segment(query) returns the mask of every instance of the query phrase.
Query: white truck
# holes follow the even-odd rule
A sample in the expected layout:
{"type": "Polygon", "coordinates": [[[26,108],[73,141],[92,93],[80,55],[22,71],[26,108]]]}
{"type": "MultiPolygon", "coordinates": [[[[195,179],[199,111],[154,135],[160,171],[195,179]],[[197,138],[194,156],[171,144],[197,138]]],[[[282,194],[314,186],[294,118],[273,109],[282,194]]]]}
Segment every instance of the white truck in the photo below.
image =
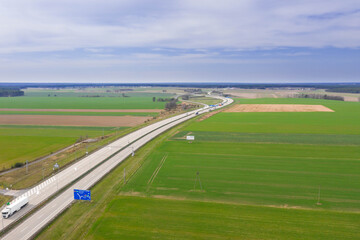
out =
{"type": "Polygon", "coordinates": [[[28,197],[22,197],[18,199],[17,199],[13,202],[7,205],[6,206],[2,211],[2,214],[3,218],[7,218],[14,214],[14,213],[18,211],[22,208],[28,204],[28,197]]]}

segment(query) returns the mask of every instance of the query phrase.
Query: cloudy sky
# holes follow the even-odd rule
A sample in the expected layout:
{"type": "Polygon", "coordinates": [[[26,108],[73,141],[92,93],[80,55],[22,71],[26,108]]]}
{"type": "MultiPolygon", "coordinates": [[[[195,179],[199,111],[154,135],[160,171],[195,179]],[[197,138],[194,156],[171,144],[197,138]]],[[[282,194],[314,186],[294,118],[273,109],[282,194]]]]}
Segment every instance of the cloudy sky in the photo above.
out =
{"type": "Polygon", "coordinates": [[[207,81],[216,82],[354,82],[360,81],[360,0],[354,0],[159,0],[0,0],[0,82],[174,82],[203,82],[207,81]]]}

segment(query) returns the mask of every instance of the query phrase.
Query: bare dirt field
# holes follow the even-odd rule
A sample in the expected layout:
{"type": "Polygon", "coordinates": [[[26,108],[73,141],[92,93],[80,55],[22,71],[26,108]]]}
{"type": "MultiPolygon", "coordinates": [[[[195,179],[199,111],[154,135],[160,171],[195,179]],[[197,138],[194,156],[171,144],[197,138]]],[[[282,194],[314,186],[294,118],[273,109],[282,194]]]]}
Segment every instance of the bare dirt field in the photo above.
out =
{"type": "Polygon", "coordinates": [[[130,127],[135,126],[140,124],[153,117],[137,116],[74,116],[52,115],[0,115],[0,125],[42,125],[65,126],[93,126],[112,127],[116,127],[121,126],[130,127]]]}
{"type": "Polygon", "coordinates": [[[308,105],[288,104],[238,104],[224,111],[225,112],[334,112],[334,111],[322,105],[308,105]]]}
{"type": "Polygon", "coordinates": [[[0,111],[27,111],[46,112],[160,112],[164,110],[160,109],[14,109],[4,108],[0,108],[0,111]]]}

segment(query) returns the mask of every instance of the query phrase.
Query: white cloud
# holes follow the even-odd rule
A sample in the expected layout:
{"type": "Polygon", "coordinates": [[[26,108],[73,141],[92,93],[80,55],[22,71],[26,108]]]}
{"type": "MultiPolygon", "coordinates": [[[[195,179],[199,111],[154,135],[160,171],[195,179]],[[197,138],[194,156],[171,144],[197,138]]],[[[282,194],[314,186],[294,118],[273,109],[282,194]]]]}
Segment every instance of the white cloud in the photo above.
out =
{"type": "Polygon", "coordinates": [[[206,0],[152,1],[145,0],[127,1],[94,1],[76,0],[72,1],[24,0],[2,0],[0,7],[0,53],[71,50],[81,48],[128,47],[177,48],[269,48],[286,46],[291,47],[360,47],[360,12],[353,12],[360,8],[360,2],[356,0],[328,0],[324,1],[296,0],[287,1],[261,0],[232,0],[214,1],[206,0]],[[344,14],[325,21],[308,17],[339,12],[344,14]]]}
{"type": "MultiPolygon", "coordinates": [[[[227,76],[230,82],[243,75],[245,81],[253,76],[260,78],[278,79],[285,75],[281,71],[287,71],[288,76],[304,77],[308,80],[312,72],[321,75],[316,68],[327,69],[327,65],[318,59],[311,62],[314,48],[324,48],[329,47],[351,49],[360,47],[360,0],[354,0],[206,0],[105,0],[63,0],[59,1],[41,0],[1,0],[0,5],[0,68],[2,74],[0,81],[18,80],[69,81],[96,79],[100,81],[111,81],[115,79],[138,80],[149,78],[151,81],[172,79],[185,80],[215,79],[222,80],[227,76]],[[300,59],[309,57],[300,64],[294,62],[290,64],[289,59],[300,59]],[[256,55],[257,50],[268,50],[266,53],[256,55]],[[302,49],[280,50],[293,47],[302,49]]],[[[355,65],[356,61],[351,61],[355,64],[340,64],[332,62],[328,72],[324,71],[322,77],[325,81],[333,76],[346,76],[353,81],[359,73],[355,65]]]]}

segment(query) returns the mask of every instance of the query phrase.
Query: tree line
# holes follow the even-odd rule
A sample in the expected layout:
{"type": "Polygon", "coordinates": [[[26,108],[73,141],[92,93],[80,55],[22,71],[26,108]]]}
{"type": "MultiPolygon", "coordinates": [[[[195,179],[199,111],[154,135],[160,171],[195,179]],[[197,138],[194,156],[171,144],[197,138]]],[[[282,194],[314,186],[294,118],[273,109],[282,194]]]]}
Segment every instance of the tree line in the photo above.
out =
{"type": "Polygon", "coordinates": [[[24,96],[24,91],[19,90],[21,89],[13,88],[0,88],[0,97],[9,97],[24,96]]]}
{"type": "Polygon", "coordinates": [[[339,96],[335,96],[324,94],[307,94],[301,93],[303,94],[298,94],[290,95],[287,97],[294,98],[303,98],[320,99],[333,100],[344,101],[344,97],[339,96]]]}
{"type": "Polygon", "coordinates": [[[340,87],[342,88],[337,88],[329,89],[325,90],[328,92],[332,92],[347,93],[360,93],[360,87],[340,87]]]}

